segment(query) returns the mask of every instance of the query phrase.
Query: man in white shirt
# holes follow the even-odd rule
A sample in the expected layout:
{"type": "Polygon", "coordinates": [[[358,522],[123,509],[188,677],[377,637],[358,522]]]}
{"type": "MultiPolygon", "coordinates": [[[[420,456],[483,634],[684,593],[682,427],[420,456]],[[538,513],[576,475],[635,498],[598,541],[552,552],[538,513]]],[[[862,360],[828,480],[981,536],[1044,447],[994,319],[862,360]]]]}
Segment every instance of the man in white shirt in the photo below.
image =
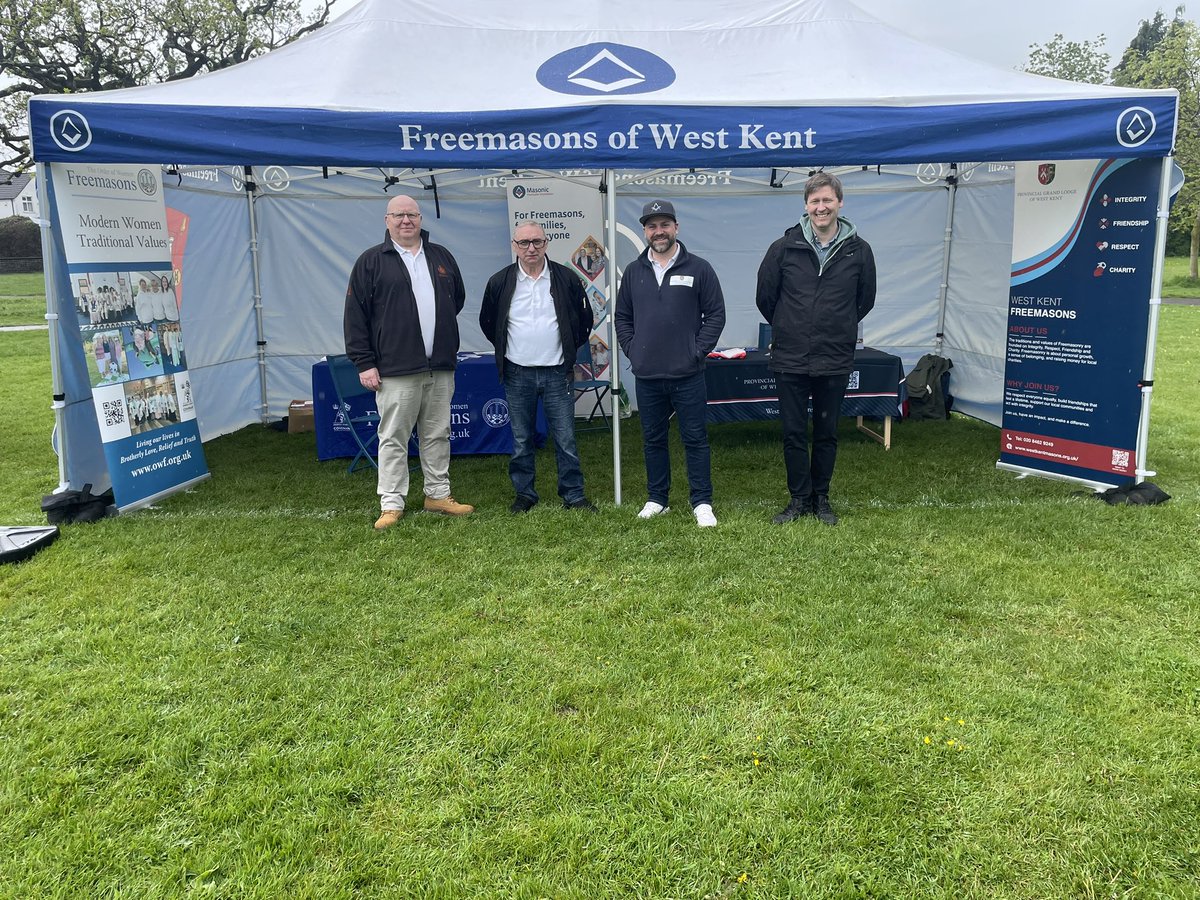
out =
{"type": "Polygon", "coordinates": [[[512,239],[518,261],[494,274],[485,288],[479,319],[482,331],[495,348],[496,363],[506,394],[514,443],[509,470],[516,496],[510,508],[514,514],[528,512],[539,500],[535,485],[535,416],[540,397],[555,446],[559,494],[566,509],[596,510],[595,505],[586,498],[575,433],[574,366],[578,350],[587,343],[594,319],[581,279],[569,268],[547,259],[548,241],[540,224],[527,223],[517,226],[512,239]]]}
{"type": "Polygon", "coordinates": [[[345,351],[357,368],[362,386],[376,392],[379,416],[378,484],[381,512],[374,529],[383,530],[396,524],[403,517],[409,484],[408,441],[415,424],[419,439],[419,453],[424,479],[424,510],[457,517],[473,512],[474,508],[451,497],[449,478],[451,405],[459,339],[456,317],[465,304],[465,288],[457,263],[447,248],[429,241],[427,232],[422,229],[420,208],[413,198],[401,195],[390,199],[385,218],[387,233],[383,242],[365,251],[356,262],[350,277],[344,313],[345,351]]]}

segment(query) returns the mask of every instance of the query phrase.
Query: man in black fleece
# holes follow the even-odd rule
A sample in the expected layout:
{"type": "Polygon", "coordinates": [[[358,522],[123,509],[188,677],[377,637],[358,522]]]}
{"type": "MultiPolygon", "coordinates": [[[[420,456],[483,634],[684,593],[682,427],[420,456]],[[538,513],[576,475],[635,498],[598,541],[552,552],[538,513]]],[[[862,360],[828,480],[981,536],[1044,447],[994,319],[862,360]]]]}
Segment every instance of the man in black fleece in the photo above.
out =
{"type": "Polygon", "coordinates": [[[855,226],[839,215],[843,205],[843,187],[838,177],[820,171],[805,183],[805,217],[770,246],[758,272],[756,305],[772,329],[771,368],[776,375],[790,503],[772,521],[781,525],[812,514],[828,526],[839,522],[828,501],[837,450],[837,428],[841,405],[852,370],[859,323],[875,305],[876,271],[871,245],[858,236],[855,226]],[[807,445],[808,405],[812,399],[813,429],[811,460],[807,445]]]}

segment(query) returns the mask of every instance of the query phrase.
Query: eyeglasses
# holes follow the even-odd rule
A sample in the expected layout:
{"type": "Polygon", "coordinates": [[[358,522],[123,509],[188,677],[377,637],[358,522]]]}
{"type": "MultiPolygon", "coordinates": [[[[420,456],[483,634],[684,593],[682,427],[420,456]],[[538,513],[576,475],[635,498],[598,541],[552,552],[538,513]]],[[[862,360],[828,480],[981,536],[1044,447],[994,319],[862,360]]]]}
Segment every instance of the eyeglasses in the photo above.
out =
{"type": "Polygon", "coordinates": [[[414,221],[421,218],[420,213],[402,212],[398,213],[392,212],[387,212],[386,216],[393,219],[400,220],[409,220],[414,221]]]}
{"type": "Polygon", "coordinates": [[[513,243],[522,250],[532,247],[535,249],[541,249],[547,245],[548,239],[532,239],[514,240],[513,243]]]}

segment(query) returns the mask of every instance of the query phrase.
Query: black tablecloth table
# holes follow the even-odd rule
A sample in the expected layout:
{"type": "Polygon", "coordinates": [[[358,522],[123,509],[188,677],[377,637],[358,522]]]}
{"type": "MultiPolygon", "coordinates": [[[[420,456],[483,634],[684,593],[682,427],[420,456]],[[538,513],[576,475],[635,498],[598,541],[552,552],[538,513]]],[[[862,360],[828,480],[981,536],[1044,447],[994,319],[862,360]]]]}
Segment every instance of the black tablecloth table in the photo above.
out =
{"type": "MultiPolygon", "coordinates": [[[[707,417],[709,423],[719,423],[773,419],[779,417],[779,401],[774,375],[770,370],[768,353],[751,349],[743,359],[709,358],[706,365],[707,417]]],[[[900,414],[900,405],[905,397],[903,363],[899,357],[871,348],[863,348],[855,351],[855,365],[841,409],[841,415],[855,417],[859,429],[890,449],[892,419],[900,414]],[[864,417],[883,419],[883,433],[879,434],[864,424],[864,417]]]]}

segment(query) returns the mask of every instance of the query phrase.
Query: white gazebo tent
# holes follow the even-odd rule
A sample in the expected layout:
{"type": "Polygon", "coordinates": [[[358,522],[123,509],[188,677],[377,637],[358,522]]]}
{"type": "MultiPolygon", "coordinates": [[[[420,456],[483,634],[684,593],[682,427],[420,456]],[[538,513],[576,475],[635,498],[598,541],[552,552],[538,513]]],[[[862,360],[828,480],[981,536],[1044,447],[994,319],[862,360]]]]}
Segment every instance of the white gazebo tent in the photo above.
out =
{"type": "MultiPolygon", "coordinates": [[[[1161,197],[1168,196],[1178,101],[1174,91],[1146,91],[1063,82],[999,69],[920,42],[875,20],[846,1],[780,0],[753,8],[730,0],[698,0],[674,10],[662,25],[648,24],[644,8],[627,0],[609,0],[573,11],[569,26],[549,16],[539,21],[478,0],[454,6],[366,0],[326,27],[282,49],[241,65],[184,81],[95,94],[35,97],[30,104],[33,149],[41,172],[46,163],[167,165],[181,176],[209,169],[223,172],[226,202],[240,193],[236,222],[229,201],[220,209],[196,259],[218,263],[211,275],[221,290],[188,295],[183,321],[190,337],[201,431],[208,438],[277,414],[303,384],[307,364],[337,346],[327,295],[293,287],[344,282],[343,254],[313,253],[333,271],[305,264],[303,280],[289,283],[285,274],[298,240],[315,247],[331,235],[354,230],[342,213],[362,213],[330,182],[354,180],[432,190],[439,206],[460,185],[464,213],[439,240],[486,219],[488,178],[527,172],[599,172],[605,187],[608,245],[617,249],[619,195],[655,192],[655,176],[631,177],[628,172],[726,173],[728,190],[697,193],[693,214],[710,205],[760,209],[777,233],[798,216],[794,199],[786,211],[770,204],[818,166],[875,174],[875,190],[892,192],[871,225],[872,243],[886,251],[893,230],[934,250],[918,297],[895,281],[896,323],[874,326],[909,358],[921,350],[953,349],[966,387],[962,409],[996,421],[997,315],[979,315],[979,280],[953,280],[964,264],[998,250],[996,237],[955,245],[963,222],[988,220],[1002,191],[973,211],[955,205],[967,175],[1021,160],[1161,158],[1161,197]],[[943,212],[933,217],[923,205],[910,228],[904,206],[919,183],[943,212]],[[226,333],[232,317],[253,326],[253,352],[226,333]],[[271,191],[271,168],[284,172],[288,190],[271,191]],[[229,403],[244,394],[255,381],[257,403],[229,403]],[[274,203],[291,216],[264,214],[274,203]],[[271,285],[259,280],[267,272],[281,273],[271,285]],[[311,334],[323,333],[323,347],[312,347],[311,334]]],[[[103,462],[73,322],[63,317],[51,330],[62,484],[104,483],[103,462]]],[[[1158,227],[1145,380],[1151,380],[1166,221],[1165,201],[1158,227]]],[[[982,306],[1002,310],[1008,285],[996,282],[982,306]]],[[[1150,388],[1145,389],[1137,459],[1144,459],[1150,388]]],[[[745,341],[746,316],[731,315],[727,333],[745,341]]],[[[47,274],[51,317],[63,289],[47,274]]],[[[62,243],[45,240],[51,274],[62,243]]],[[[672,193],[691,187],[685,177],[663,182],[672,193]]],[[[483,253],[480,265],[504,264],[498,253],[483,253]]],[[[43,209],[50,210],[48,178],[42,177],[43,209]]]]}

